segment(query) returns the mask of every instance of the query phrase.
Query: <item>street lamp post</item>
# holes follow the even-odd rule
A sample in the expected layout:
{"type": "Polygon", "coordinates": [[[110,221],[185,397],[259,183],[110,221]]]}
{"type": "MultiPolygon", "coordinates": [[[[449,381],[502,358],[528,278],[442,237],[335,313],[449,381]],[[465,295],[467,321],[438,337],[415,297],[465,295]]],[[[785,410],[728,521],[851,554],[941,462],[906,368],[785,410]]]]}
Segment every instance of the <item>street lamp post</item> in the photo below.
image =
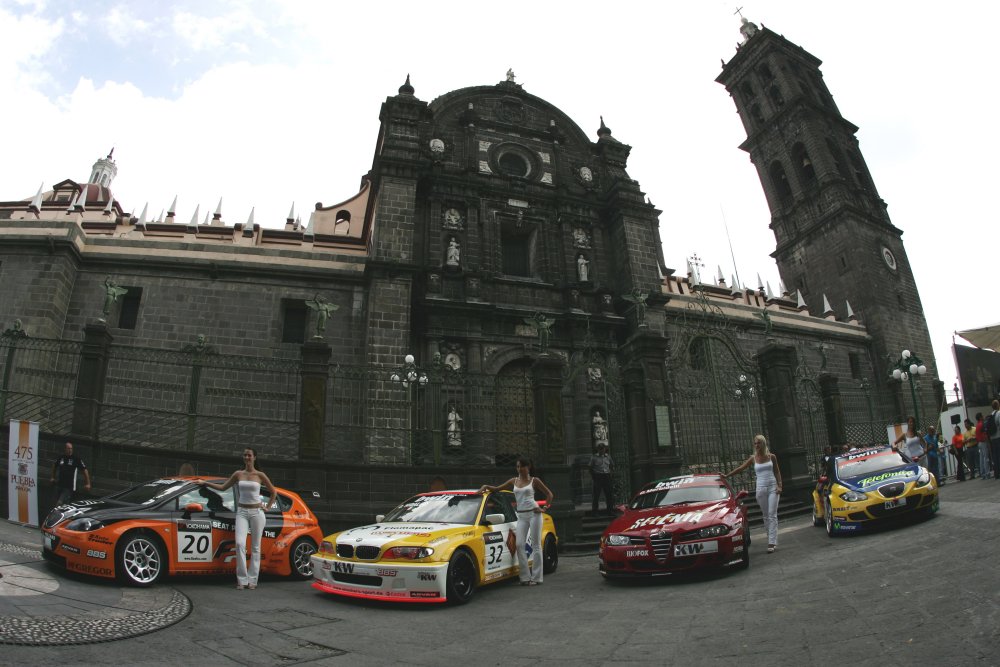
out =
{"type": "Polygon", "coordinates": [[[748,426],[749,436],[752,440],[754,436],[750,402],[756,395],[756,391],[748,377],[742,373],[737,379],[735,392],[735,397],[743,402],[745,408],[748,426]]]}
{"type": "Polygon", "coordinates": [[[415,365],[415,358],[411,353],[404,356],[404,365],[393,372],[389,380],[400,384],[408,390],[407,395],[407,464],[413,464],[413,429],[412,425],[413,409],[413,388],[425,386],[428,381],[428,376],[415,365]]]}
{"type": "Polygon", "coordinates": [[[917,430],[920,426],[919,402],[918,401],[914,381],[914,376],[918,377],[923,375],[927,372],[927,368],[919,358],[909,350],[904,349],[901,354],[900,359],[896,361],[895,365],[891,373],[892,378],[902,381],[903,380],[908,380],[911,391],[911,395],[914,406],[914,416],[917,430]]]}

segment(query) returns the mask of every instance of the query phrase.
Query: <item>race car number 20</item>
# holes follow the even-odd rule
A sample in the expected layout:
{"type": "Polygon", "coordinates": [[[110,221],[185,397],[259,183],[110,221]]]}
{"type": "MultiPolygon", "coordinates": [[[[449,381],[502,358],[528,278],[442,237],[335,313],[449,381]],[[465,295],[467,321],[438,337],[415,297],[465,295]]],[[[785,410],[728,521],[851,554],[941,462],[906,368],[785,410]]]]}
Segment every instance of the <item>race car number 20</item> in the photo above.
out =
{"type": "Polygon", "coordinates": [[[211,562],[213,552],[211,523],[207,521],[197,521],[179,520],[177,528],[177,561],[182,562],[211,562]]]}

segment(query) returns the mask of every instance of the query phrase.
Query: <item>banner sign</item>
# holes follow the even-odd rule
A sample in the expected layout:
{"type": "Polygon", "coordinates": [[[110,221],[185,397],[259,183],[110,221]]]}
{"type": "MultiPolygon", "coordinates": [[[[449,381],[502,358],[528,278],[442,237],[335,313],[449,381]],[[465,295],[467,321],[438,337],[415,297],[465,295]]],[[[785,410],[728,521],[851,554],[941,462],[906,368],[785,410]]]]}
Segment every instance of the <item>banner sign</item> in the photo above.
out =
{"type": "Polygon", "coordinates": [[[8,485],[9,521],[35,526],[39,526],[37,491],[38,493],[37,475],[39,424],[35,422],[11,420],[9,432],[8,485]]]}

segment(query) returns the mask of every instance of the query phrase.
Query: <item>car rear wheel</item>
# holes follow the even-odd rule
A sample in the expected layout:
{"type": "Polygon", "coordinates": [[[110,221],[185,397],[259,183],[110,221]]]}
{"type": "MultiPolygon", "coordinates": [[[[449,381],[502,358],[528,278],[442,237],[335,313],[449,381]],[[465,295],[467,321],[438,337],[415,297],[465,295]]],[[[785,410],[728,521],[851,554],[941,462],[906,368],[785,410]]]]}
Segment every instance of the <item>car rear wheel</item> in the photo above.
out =
{"type": "Polygon", "coordinates": [[[158,540],[143,533],[130,533],[123,537],[116,550],[116,566],[119,577],[125,582],[131,585],[143,587],[151,585],[161,578],[167,568],[164,552],[158,540]]]}
{"type": "Polygon", "coordinates": [[[824,516],[819,516],[817,510],[818,504],[818,499],[813,501],[812,516],[814,526],[823,526],[825,522],[824,516]]]}
{"type": "Polygon", "coordinates": [[[833,537],[835,534],[833,526],[832,512],[829,500],[828,498],[824,500],[824,520],[826,533],[829,537],[833,537]]]}
{"type": "Polygon", "coordinates": [[[465,550],[460,550],[453,555],[448,566],[446,584],[446,593],[448,602],[455,604],[464,604],[471,598],[475,591],[476,583],[476,567],[470,555],[465,550]]]}
{"type": "Polygon", "coordinates": [[[311,539],[304,537],[296,540],[292,546],[289,556],[291,573],[291,577],[299,579],[306,579],[312,576],[312,564],[311,557],[316,551],[316,546],[311,539]]]}
{"type": "Polygon", "coordinates": [[[543,548],[543,574],[547,575],[556,571],[558,564],[558,554],[556,541],[554,535],[550,534],[545,537],[543,548]]]}

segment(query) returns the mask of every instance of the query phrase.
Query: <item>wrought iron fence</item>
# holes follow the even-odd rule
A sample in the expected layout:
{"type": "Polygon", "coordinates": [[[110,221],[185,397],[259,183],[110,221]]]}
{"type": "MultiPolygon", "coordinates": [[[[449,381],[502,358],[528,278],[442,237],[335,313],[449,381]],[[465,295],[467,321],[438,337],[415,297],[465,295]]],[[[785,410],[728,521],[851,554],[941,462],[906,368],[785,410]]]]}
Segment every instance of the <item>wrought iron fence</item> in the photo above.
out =
{"type": "Polygon", "coordinates": [[[8,333],[0,337],[0,424],[12,419],[38,422],[44,432],[69,433],[72,425],[74,402],[82,346],[80,342],[25,337],[8,333]]]}

